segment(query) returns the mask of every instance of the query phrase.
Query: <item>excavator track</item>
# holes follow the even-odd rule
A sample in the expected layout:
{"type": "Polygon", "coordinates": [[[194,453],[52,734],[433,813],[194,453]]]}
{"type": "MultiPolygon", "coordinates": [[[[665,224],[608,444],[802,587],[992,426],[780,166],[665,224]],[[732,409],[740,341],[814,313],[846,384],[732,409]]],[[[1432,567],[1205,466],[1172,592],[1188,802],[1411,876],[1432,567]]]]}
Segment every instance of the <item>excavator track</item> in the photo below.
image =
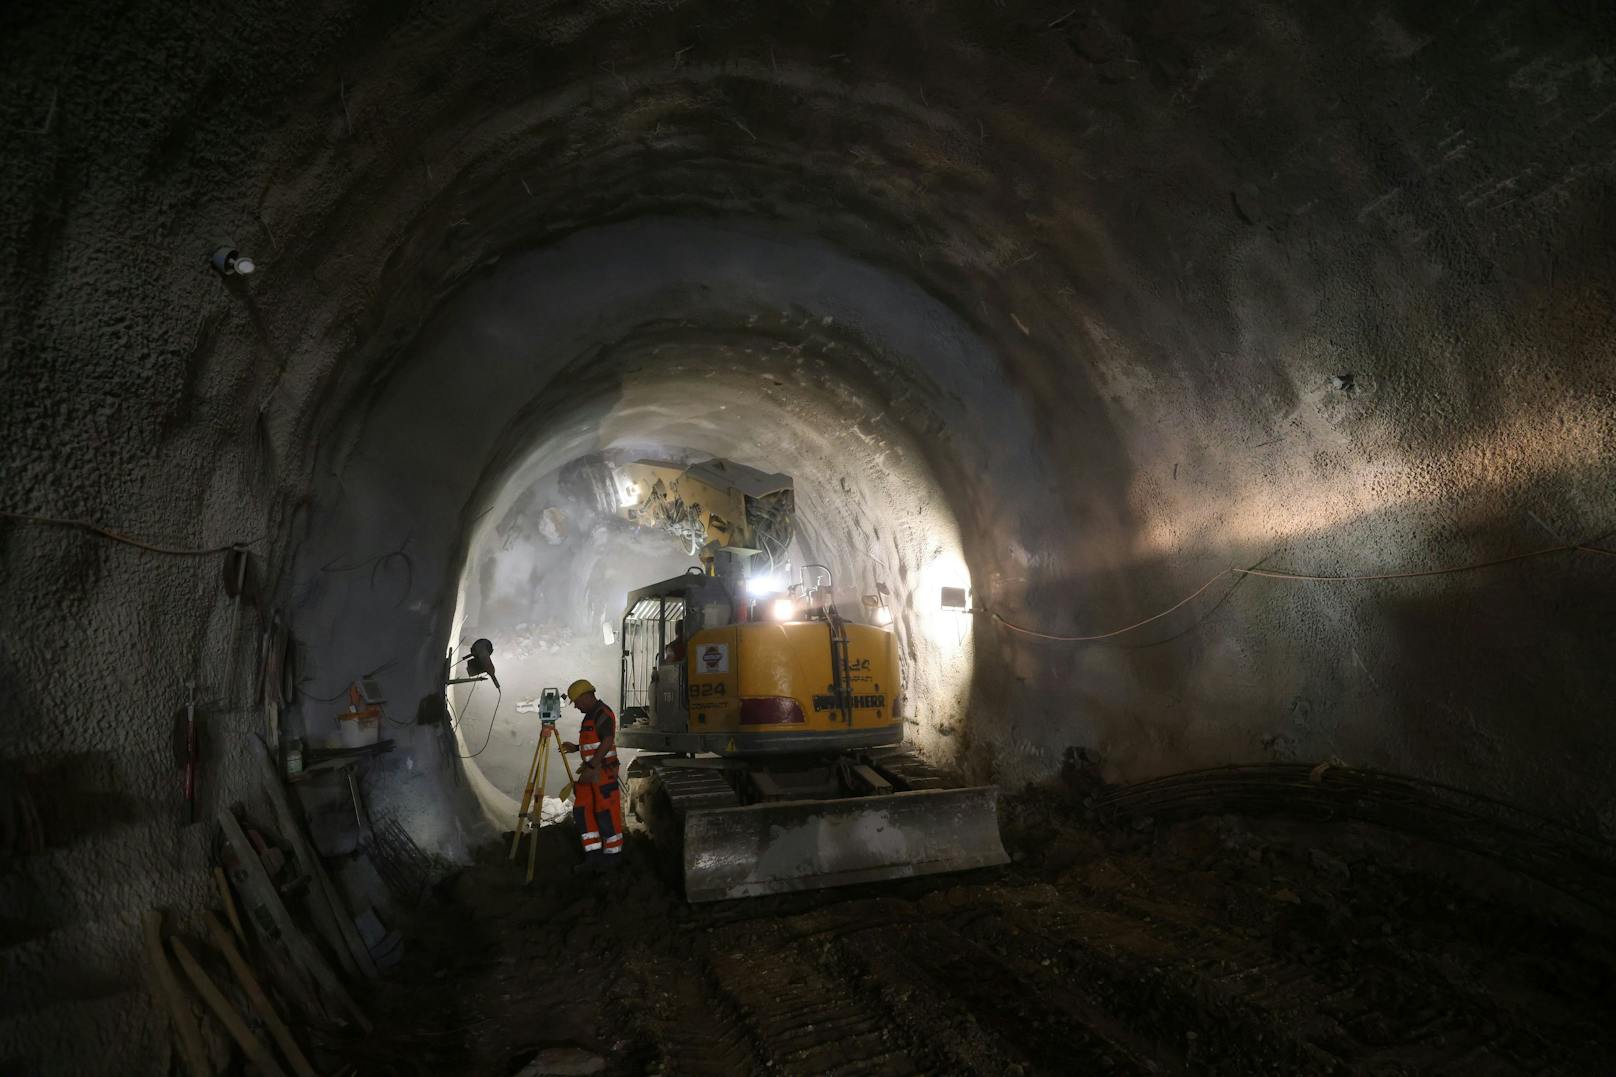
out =
{"type": "Polygon", "coordinates": [[[656,773],[674,811],[682,818],[690,811],[740,806],[739,798],[720,770],[713,768],[702,768],[671,766],[656,766],[656,773]]]}
{"type": "Polygon", "coordinates": [[[948,787],[948,780],[944,773],[926,762],[912,752],[901,751],[874,756],[873,761],[879,769],[896,777],[904,789],[919,791],[948,787]]]}

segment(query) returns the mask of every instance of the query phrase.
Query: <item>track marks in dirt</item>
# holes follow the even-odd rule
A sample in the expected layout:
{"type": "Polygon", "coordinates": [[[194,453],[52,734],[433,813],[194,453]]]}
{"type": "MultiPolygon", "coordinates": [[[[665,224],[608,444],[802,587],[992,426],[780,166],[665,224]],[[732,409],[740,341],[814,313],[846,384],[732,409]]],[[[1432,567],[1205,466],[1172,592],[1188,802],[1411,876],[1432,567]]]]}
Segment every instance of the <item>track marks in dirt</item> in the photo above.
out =
{"type": "Polygon", "coordinates": [[[1025,975],[1023,955],[1007,954],[976,943],[944,923],[921,921],[899,932],[866,932],[841,938],[842,958],[902,1005],[899,1011],[911,1037],[931,1041],[944,1068],[952,1072],[1002,1073],[1007,1072],[1144,1074],[1152,1071],[1124,1035],[1087,1000],[1066,985],[1041,983],[1025,975]]]}
{"type": "Polygon", "coordinates": [[[849,989],[849,985],[830,977],[798,947],[780,951],[770,931],[759,930],[726,940],[726,948],[711,959],[715,975],[732,997],[745,996],[748,1024],[763,1047],[775,1072],[813,1074],[863,1074],[902,1077],[923,1072],[891,1034],[891,1021],[879,1001],[849,989]]]}
{"type": "Polygon", "coordinates": [[[812,943],[791,943],[775,925],[738,925],[708,931],[692,960],[680,966],[646,970],[652,982],[664,986],[651,1033],[668,1074],[728,1074],[765,1071],[785,1075],[838,1075],[842,1077],[910,1077],[929,1071],[910,1057],[879,1000],[849,989],[848,985],[828,976],[804,949],[812,943]]]}
{"type": "Polygon", "coordinates": [[[646,1013],[656,1053],[661,1057],[661,1071],[670,1074],[734,1074],[756,1072],[765,1066],[759,1047],[747,1028],[742,1011],[729,999],[700,958],[677,962],[661,957],[645,961],[637,970],[648,986],[641,996],[652,1001],[646,1013]]]}

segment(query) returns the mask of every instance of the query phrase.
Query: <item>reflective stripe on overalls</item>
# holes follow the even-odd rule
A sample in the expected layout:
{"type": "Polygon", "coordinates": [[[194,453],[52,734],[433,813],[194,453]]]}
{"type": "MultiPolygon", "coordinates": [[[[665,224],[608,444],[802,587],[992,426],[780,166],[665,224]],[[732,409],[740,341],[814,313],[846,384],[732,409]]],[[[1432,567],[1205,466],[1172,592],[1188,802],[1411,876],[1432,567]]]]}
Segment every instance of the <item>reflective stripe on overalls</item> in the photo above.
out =
{"type": "Polygon", "coordinates": [[[575,785],[574,816],[586,858],[591,859],[622,853],[623,835],[618,759],[615,747],[616,717],[609,707],[599,701],[584,718],[580,727],[578,743],[581,759],[586,764],[596,761],[602,741],[599,726],[610,726],[615,745],[599,761],[597,784],[580,782],[575,785]]]}

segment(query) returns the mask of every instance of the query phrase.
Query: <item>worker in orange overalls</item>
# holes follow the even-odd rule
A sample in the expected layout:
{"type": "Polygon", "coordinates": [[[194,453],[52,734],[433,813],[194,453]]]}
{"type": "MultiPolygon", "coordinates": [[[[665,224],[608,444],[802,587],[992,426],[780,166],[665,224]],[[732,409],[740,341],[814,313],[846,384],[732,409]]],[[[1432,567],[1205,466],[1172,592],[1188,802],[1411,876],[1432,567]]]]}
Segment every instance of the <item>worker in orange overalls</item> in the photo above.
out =
{"type": "Polygon", "coordinates": [[[598,698],[594,687],[587,679],[578,679],[568,687],[567,696],[583,716],[577,743],[563,741],[561,748],[564,753],[579,752],[581,761],[574,785],[574,818],[586,860],[579,870],[598,871],[617,867],[623,847],[623,824],[619,778],[619,764],[615,743],[616,717],[611,708],[598,698]]]}

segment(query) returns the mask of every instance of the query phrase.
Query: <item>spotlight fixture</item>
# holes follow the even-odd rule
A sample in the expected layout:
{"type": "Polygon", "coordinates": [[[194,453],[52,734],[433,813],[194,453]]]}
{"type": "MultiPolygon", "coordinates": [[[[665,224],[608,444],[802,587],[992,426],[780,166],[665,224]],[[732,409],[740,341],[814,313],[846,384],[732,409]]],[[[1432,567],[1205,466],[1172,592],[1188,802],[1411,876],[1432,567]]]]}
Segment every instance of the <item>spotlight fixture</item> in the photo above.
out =
{"type": "Polygon", "coordinates": [[[862,596],[862,603],[869,612],[871,619],[879,626],[890,626],[894,620],[894,614],[886,600],[889,592],[885,584],[877,582],[876,593],[862,596]]]}
{"type": "Polygon", "coordinates": [[[217,249],[211,257],[211,264],[222,276],[239,275],[248,275],[254,272],[256,265],[251,258],[241,254],[234,246],[228,244],[217,249]]]}
{"type": "Polygon", "coordinates": [[[756,597],[780,592],[783,588],[781,579],[773,575],[749,577],[746,582],[746,590],[748,594],[756,597]]]}
{"type": "Polygon", "coordinates": [[[495,672],[495,667],[491,657],[492,651],[492,642],[486,638],[480,638],[471,643],[470,654],[466,660],[468,674],[474,676],[486,674],[498,690],[500,685],[495,672]]]}

